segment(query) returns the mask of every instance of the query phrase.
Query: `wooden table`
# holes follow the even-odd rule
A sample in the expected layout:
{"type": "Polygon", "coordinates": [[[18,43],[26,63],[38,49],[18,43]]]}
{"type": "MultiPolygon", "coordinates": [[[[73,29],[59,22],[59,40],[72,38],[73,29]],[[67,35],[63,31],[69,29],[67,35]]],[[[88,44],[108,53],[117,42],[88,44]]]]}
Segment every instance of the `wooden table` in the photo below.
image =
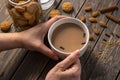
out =
{"type": "MultiPolygon", "coordinates": [[[[94,23],[90,23],[88,20],[89,17],[91,17],[91,13],[94,11],[98,10],[102,7],[106,7],[112,4],[114,4],[118,6],[120,8],[120,0],[56,0],[55,4],[48,10],[44,13],[44,16],[46,20],[48,19],[48,15],[50,11],[51,10],[55,8],[55,9],[59,9],[60,11],[63,15],[67,15],[72,17],[79,18],[84,15],[85,15],[87,19],[85,24],[87,25],[91,34],[93,31],[93,27],[97,27],[99,29],[100,33],[99,35],[95,35],[94,37],[94,41],[90,41],[89,44],[88,48],[84,55],[80,58],[82,67],[82,71],[81,80],[120,80],[120,44],[116,46],[108,47],[108,45],[101,45],[104,41],[105,43],[104,39],[108,41],[119,40],[120,42],[120,38],[115,37],[117,36],[112,36],[111,33],[118,34],[116,35],[120,36],[120,24],[118,24],[110,20],[105,17],[105,14],[101,14],[97,17],[97,21],[99,22],[101,20],[105,21],[107,24],[107,28],[104,28],[100,27],[98,23],[94,23]],[[70,13],[66,13],[61,10],[61,4],[66,1],[69,1],[73,3],[74,11],[70,13]],[[84,9],[86,6],[90,6],[92,7],[92,11],[90,12],[85,12],[84,9]],[[109,37],[105,36],[105,34],[109,34],[111,36],[109,37]]],[[[46,75],[51,68],[60,61],[54,61],[43,55],[37,52],[34,52],[22,49],[13,49],[15,50],[11,50],[0,52],[0,80],[38,80],[44,80],[46,75]]],[[[4,20],[7,20],[12,21],[6,9],[5,4],[5,0],[0,0],[0,22],[4,20]]],[[[120,18],[120,9],[111,12],[112,16],[113,15],[119,18],[120,18]]],[[[12,27],[10,32],[14,32],[14,27],[12,27]]]]}

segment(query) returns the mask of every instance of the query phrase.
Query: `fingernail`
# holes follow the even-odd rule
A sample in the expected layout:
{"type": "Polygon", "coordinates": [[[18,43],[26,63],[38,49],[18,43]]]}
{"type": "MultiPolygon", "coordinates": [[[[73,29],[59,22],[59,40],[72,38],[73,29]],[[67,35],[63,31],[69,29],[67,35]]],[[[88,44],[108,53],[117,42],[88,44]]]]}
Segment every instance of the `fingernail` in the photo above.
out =
{"type": "Polygon", "coordinates": [[[76,50],[75,52],[77,57],[80,57],[80,50],[76,50]]]}
{"type": "Polygon", "coordinates": [[[56,55],[52,58],[55,60],[59,60],[59,59],[56,55]]]}

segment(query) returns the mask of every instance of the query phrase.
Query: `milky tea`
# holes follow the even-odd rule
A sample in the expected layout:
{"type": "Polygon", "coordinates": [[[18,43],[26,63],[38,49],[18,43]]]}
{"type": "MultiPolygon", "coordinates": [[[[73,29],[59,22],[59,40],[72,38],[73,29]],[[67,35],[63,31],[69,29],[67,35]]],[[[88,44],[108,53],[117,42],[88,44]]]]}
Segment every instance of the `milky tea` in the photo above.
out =
{"type": "Polygon", "coordinates": [[[81,49],[84,45],[86,42],[86,35],[84,30],[78,25],[74,23],[64,23],[60,25],[53,31],[53,32],[51,40],[52,43],[55,48],[63,52],[65,52],[69,53],[74,51],[78,49],[81,49]]]}

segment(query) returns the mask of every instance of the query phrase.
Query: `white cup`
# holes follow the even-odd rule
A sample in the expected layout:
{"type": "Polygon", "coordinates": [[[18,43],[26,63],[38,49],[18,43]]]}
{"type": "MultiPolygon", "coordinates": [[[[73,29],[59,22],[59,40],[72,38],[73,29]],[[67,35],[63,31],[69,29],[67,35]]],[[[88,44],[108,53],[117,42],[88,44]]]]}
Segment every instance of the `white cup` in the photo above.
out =
{"type": "Polygon", "coordinates": [[[83,55],[87,48],[89,40],[89,31],[87,27],[83,22],[78,19],[74,18],[70,17],[72,18],[64,18],[59,20],[52,24],[48,32],[48,41],[52,50],[59,56],[59,58],[63,59],[69,55],[71,53],[68,53],[61,51],[54,47],[54,46],[51,41],[52,35],[54,31],[58,26],[59,28],[59,25],[66,23],[73,23],[79,25],[84,31],[86,35],[86,42],[82,48],[78,50],[80,51],[80,57],[83,55]]]}

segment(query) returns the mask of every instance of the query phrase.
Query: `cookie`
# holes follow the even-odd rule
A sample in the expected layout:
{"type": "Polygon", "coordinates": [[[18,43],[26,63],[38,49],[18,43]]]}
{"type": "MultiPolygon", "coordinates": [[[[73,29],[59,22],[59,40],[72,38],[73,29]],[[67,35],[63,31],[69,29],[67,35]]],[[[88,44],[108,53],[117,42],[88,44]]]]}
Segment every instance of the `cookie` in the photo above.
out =
{"type": "Polygon", "coordinates": [[[23,20],[17,19],[15,22],[17,23],[16,26],[21,26],[19,27],[24,26],[28,24],[27,20],[23,20]]]}
{"type": "Polygon", "coordinates": [[[33,14],[31,14],[28,12],[24,12],[23,14],[24,18],[28,20],[31,19],[32,19],[33,14]]]}
{"type": "Polygon", "coordinates": [[[61,14],[59,10],[55,9],[53,10],[51,10],[49,14],[50,17],[52,18],[53,17],[61,14]]]}
{"type": "Polygon", "coordinates": [[[34,2],[29,3],[27,6],[27,11],[32,14],[35,14],[36,12],[39,8],[39,4],[38,3],[34,1],[34,2]]]}
{"type": "Polygon", "coordinates": [[[71,12],[73,10],[73,6],[71,2],[64,2],[62,5],[62,10],[66,12],[71,12]]]}
{"type": "Polygon", "coordinates": [[[22,17],[19,12],[17,12],[15,8],[12,8],[11,10],[11,14],[13,18],[17,18],[22,17]]]}
{"type": "Polygon", "coordinates": [[[32,26],[36,23],[35,20],[36,20],[35,15],[32,15],[31,19],[29,19],[28,23],[31,27],[32,26]]]}
{"type": "Polygon", "coordinates": [[[25,11],[27,9],[23,6],[15,6],[14,9],[15,7],[16,11],[21,12],[21,13],[25,11]]]}
{"type": "Polygon", "coordinates": [[[5,32],[8,32],[11,26],[11,25],[8,21],[4,21],[0,23],[0,29],[5,32]]]}

